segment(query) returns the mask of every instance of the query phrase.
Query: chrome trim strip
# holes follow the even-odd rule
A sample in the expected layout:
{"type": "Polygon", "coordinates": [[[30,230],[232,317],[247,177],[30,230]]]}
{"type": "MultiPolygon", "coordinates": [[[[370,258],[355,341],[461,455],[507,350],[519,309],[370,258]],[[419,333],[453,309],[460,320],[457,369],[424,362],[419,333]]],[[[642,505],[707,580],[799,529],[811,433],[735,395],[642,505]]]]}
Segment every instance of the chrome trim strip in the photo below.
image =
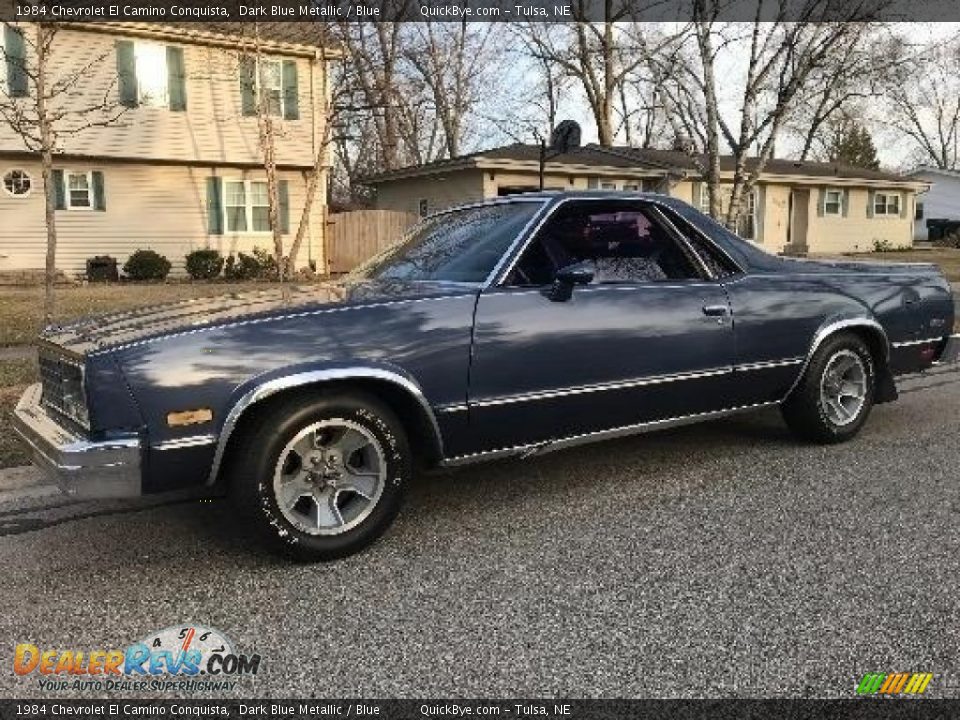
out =
{"type": "Polygon", "coordinates": [[[281,391],[305,385],[340,380],[363,379],[374,379],[394,383],[409,394],[418,402],[429,421],[434,434],[439,457],[443,457],[443,441],[434,412],[419,386],[411,380],[396,372],[381,368],[356,366],[303,372],[269,380],[249,391],[235,403],[228,414],[218,437],[217,446],[207,484],[213,484],[216,480],[230,436],[241,416],[249,407],[262,400],[281,391]]]}
{"type": "Polygon", "coordinates": [[[161,451],[173,450],[210,445],[217,443],[217,436],[212,434],[206,434],[202,435],[197,435],[163,441],[156,443],[150,445],[151,449],[161,451]]]}
{"type": "Polygon", "coordinates": [[[944,337],[934,337],[936,338],[931,338],[919,340],[895,342],[891,346],[896,349],[913,346],[928,344],[938,343],[942,341],[944,337]]]}
{"type": "Polygon", "coordinates": [[[461,403],[462,404],[456,404],[441,406],[437,406],[435,409],[436,412],[442,414],[449,414],[467,411],[469,405],[461,403]]]}
{"type": "Polygon", "coordinates": [[[803,363],[804,359],[803,357],[759,362],[736,365],[734,369],[737,372],[744,372],[787,367],[803,363]]]}
{"type": "Polygon", "coordinates": [[[767,402],[719,410],[674,417],[612,428],[605,430],[568,436],[560,439],[526,444],[454,457],[442,461],[442,467],[455,467],[492,459],[522,455],[528,457],[595,442],[692,424],[777,405],[777,402],[767,402]]]}
{"type": "Polygon", "coordinates": [[[479,408],[562,397],[604,391],[626,389],[643,386],[661,384],[685,380],[700,379],[733,373],[734,367],[728,366],[708,370],[666,375],[652,376],[617,382],[588,385],[503,396],[472,402],[470,406],[479,408]]]}
{"type": "Polygon", "coordinates": [[[835,321],[820,328],[814,336],[797,378],[793,382],[781,401],[785,401],[799,384],[804,375],[809,364],[818,348],[829,336],[847,328],[856,327],[867,328],[878,333],[882,339],[886,350],[884,359],[889,360],[890,344],[886,332],[880,323],[870,318],[862,317],[835,321]]]}

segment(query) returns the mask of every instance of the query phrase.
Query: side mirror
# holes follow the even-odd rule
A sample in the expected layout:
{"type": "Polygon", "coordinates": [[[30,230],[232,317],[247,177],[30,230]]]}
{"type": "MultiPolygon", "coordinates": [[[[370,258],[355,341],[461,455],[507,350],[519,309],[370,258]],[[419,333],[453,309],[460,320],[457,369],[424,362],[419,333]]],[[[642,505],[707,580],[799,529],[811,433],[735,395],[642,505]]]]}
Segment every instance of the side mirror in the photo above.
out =
{"type": "Polygon", "coordinates": [[[549,299],[555,302],[565,302],[571,298],[574,286],[591,284],[595,275],[595,267],[591,261],[583,261],[569,265],[558,270],[549,293],[549,299]]]}

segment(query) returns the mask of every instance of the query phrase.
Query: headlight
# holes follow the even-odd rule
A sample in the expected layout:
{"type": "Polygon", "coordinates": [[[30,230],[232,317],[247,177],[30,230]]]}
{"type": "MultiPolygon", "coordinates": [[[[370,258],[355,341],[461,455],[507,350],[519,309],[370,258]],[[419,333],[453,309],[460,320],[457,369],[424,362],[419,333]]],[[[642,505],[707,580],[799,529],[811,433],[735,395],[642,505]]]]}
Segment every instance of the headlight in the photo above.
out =
{"type": "Polygon", "coordinates": [[[89,417],[84,388],[84,367],[76,361],[42,352],[39,357],[40,372],[42,385],[42,404],[89,430],[89,417]]]}

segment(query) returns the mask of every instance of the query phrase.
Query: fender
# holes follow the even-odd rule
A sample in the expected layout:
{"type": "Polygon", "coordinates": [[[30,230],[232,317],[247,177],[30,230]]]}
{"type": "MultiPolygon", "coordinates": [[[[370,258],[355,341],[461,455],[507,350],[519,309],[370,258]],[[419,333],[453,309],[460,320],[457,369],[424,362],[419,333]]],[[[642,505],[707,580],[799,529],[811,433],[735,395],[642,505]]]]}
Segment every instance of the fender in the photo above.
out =
{"type": "Polygon", "coordinates": [[[890,343],[886,332],[882,325],[875,319],[867,316],[860,316],[829,320],[825,321],[814,335],[809,349],[797,377],[781,401],[785,402],[793,392],[803,377],[811,360],[818,349],[826,339],[835,334],[849,328],[864,328],[870,330],[882,343],[884,350],[884,365],[889,361],[890,343]]]}
{"type": "Polygon", "coordinates": [[[376,380],[394,384],[416,400],[429,423],[439,457],[443,458],[443,445],[441,433],[433,410],[417,382],[398,368],[371,366],[349,366],[295,371],[289,374],[277,376],[271,372],[271,378],[255,378],[247,385],[240,398],[232,406],[221,428],[207,485],[215,484],[229,439],[242,415],[257,403],[277,393],[293,388],[354,379],[376,380]]]}

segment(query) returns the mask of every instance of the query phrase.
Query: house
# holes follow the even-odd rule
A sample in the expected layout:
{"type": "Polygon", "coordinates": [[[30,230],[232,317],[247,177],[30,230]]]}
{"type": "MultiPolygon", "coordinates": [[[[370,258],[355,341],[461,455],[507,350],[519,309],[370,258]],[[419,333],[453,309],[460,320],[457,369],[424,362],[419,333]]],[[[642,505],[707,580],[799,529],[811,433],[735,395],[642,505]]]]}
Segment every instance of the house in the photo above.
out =
{"type": "Polygon", "coordinates": [[[917,196],[913,239],[923,241],[931,239],[927,222],[931,221],[936,225],[938,221],[949,221],[942,224],[955,227],[960,223],[960,171],[921,166],[909,173],[907,177],[930,184],[930,189],[917,196]]]}
{"type": "MultiPolygon", "coordinates": [[[[69,101],[75,109],[105,98],[123,113],[115,124],[64,136],[54,159],[58,269],[70,275],[83,274],[88,257],[109,254],[122,264],[136,248],[153,249],[173,262],[174,273],[183,272],[185,254],[197,248],[215,248],[225,255],[260,247],[272,249],[264,165],[258,143],[257,96],[264,98],[277,127],[276,153],[280,224],[289,249],[303,212],[308,175],[323,144],[327,53],[309,39],[309,24],[261,23],[260,53],[252,54],[230,27],[214,32],[208,24],[162,25],[142,23],[115,22],[62,24],[53,42],[53,78],[58,67],[91,67],[81,88],[69,101]]],[[[7,123],[0,123],[0,272],[44,267],[46,249],[44,191],[39,160],[7,123]]],[[[23,36],[35,29],[26,23],[18,29],[0,26],[0,40],[7,50],[0,55],[0,95],[25,95],[31,92],[12,60],[31,51],[23,36]]],[[[320,177],[297,264],[324,263],[326,171],[320,177]]]]}
{"type": "MultiPolygon", "coordinates": [[[[832,253],[874,250],[875,244],[902,246],[912,245],[915,194],[927,187],[926,182],[886,172],[821,163],[773,159],[768,162],[747,201],[748,206],[736,231],[773,252],[832,253]]],[[[426,215],[452,205],[539,189],[540,147],[535,145],[513,144],[459,157],[382,173],[365,181],[376,189],[376,207],[426,215]]],[[[709,206],[707,190],[694,158],[680,151],[585,145],[557,154],[548,151],[544,174],[545,190],[604,190],[661,192],[678,197],[706,211],[709,206]]],[[[723,156],[720,170],[727,197],[733,174],[733,159],[723,156]]]]}

